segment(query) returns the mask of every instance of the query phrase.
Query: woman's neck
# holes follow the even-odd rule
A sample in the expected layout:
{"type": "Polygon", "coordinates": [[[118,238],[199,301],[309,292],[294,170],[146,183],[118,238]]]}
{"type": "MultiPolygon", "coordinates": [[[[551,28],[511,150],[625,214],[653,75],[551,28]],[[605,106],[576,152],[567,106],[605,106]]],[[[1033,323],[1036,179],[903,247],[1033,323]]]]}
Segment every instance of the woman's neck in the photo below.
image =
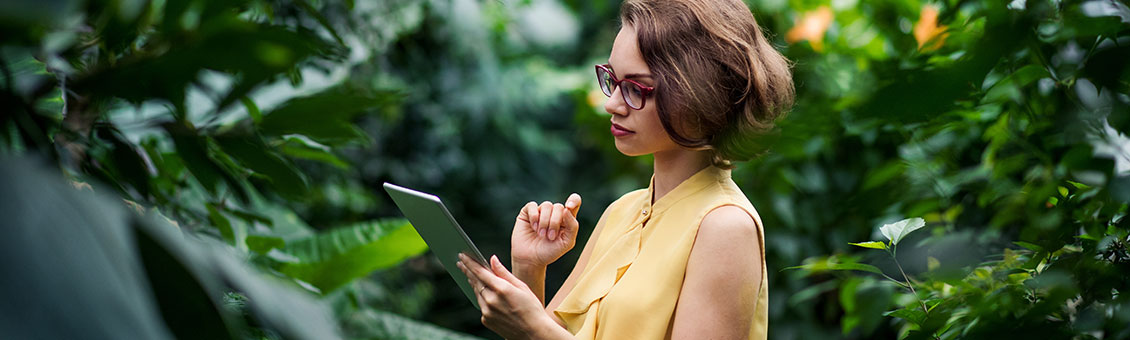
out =
{"type": "Polygon", "coordinates": [[[697,151],[682,149],[659,152],[654,154],[654,182],[652,203],[657,201],[676,187],[685,180],[689,178],[699,171],[711,165],[711,158],[710,151],[702,150],[697,151]]]}

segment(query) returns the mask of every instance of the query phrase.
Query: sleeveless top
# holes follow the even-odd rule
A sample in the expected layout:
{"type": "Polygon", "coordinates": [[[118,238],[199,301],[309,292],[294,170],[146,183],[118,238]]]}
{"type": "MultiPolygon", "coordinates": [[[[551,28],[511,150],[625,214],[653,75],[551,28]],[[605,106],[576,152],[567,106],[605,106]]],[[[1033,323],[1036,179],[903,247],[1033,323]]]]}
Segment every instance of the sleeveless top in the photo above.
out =
{"type": "Polygon", "coordinates": [[[554,312],[577,339],[669,339],[674,319],[674,313],[683,283],[689,256],[701,221],[712,210],[721,206],[732,205],[744,209],[755,220],[760,238],[758,248],[761,254],[762,268],[761,281],[749,334],[751,340],[764,340],[767,336],[768,310],[768,287],[764,251],[764,234],[759,216],[752,205],[731,178],[729,170],[708,166],[680,184],[652,205],[654,178],[648,188],[630,192],[611,204],[604,213],[602,231],[596,241],[588,262],[575,286],[554,312]]]}

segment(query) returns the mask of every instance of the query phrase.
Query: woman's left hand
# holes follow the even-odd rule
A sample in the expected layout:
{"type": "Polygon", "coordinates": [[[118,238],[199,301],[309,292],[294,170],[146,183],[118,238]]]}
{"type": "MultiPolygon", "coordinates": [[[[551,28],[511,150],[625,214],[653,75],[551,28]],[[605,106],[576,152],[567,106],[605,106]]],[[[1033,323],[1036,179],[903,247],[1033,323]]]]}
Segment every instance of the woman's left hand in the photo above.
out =
{"type": "Polygon", "coordinates": [[[491,268],[487,268],[463,254],[459,254],[458,266],[469,279],[482,313],[481,321],[485,326],[507,339],[535,339],[550,326],[559,327],[556,323],[550,320],[539,300],[526,284],[516,277],[502,265],[496,256],[491,256],[490,263],[491,268]]]}

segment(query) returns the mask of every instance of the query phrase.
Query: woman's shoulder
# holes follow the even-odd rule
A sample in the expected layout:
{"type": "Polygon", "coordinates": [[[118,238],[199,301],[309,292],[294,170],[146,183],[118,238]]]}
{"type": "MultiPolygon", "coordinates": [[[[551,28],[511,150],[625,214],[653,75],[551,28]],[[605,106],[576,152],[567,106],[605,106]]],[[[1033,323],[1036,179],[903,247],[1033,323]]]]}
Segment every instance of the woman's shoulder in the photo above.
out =
{"type": "Polygon", "coordinates": [[[700,198],[704,212],[700,212],[702,218],[700,222],[698,234],[700,238],[705,234],[708,238],[712,235],[741,235],[755,239],[760,238],[761,221],[758,213],[741,189],[731,181],[725,181],[705,195],[709,197],[700,198]]]}
{"type": "Polygon", "coordinates": [[[755,239],[759,236],[758,227],[758,223],[753,215],[754,213],[746,208],[738,205],[722,205],[713,209],[706,214],[700,223],[698,232],[701,238],[703,234],[710,235],[717,235],[721,236],[728,235],[740,235],[750,237],[755,239]]]}

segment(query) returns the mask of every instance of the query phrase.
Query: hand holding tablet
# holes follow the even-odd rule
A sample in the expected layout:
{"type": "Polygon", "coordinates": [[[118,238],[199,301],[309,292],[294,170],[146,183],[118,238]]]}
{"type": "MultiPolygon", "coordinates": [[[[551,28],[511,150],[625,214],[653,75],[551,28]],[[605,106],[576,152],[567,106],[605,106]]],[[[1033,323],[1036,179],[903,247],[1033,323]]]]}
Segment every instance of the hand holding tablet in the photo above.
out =
{"type": "MultiPolygon", "coordinates": [[[[384,187],[395,203],[439,259],[441,264],[476,308],[482,310],[474,286],[469,281],[478,282],[481,290],[485,285],[483,281],[467,274],[467,263],[477,262],[487,273],[494,272],[501,278],[514,278],[514,285],[521,283],[494,256],[490,262],[485,259],[437,196],[384,182],[384,187]]],[[[573,193],[564,204],[544,202],[540,205],[530,201],[517,216],[512,237],[512,254],[515,264],[543,267],[555,261],[574,247],[578,230],[576,215],[581,204],[580,195],[573,193]]]]}

